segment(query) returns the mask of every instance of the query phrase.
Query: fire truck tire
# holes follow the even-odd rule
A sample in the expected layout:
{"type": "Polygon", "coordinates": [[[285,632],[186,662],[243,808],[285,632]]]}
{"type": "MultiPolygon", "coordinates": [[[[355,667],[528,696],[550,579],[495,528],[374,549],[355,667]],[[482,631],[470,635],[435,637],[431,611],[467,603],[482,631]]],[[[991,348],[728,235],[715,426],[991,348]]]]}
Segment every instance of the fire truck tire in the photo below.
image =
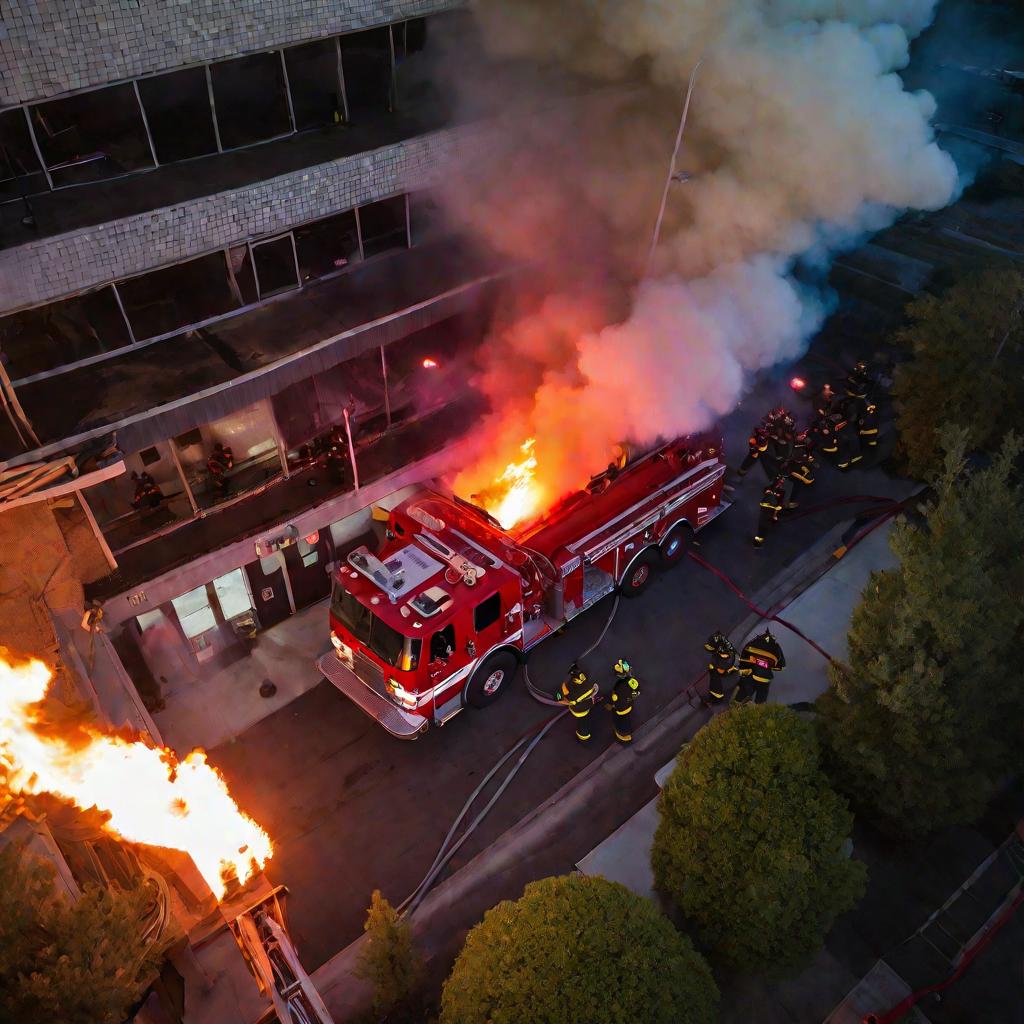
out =
{"type": "Polygon", "coordinates": [[[690,538],[689,528],[684,523],[679,523],[670,529],[661,542],[660,547],[660,559],[661,567],[667,569],[677,564],[685,557],[690,538]]]}
{"type": "Polygon", "coordinates": [[[497,652],[486,659],[474,672],[466,688],[464,700],[469,706],[478,709],[485,708],[494,702],[507,690],[518,668],[518,659],[508,650],[497,652]]]}
{"type": "Polygon", "coordinates": [[[631,598],[639,596],[647,587],[655,570],[658,565],[659,555],[656,549],[646,549],[636,556],[632,562],[628,565],[619,586],[619,591],[623,597],[631,598]]]}

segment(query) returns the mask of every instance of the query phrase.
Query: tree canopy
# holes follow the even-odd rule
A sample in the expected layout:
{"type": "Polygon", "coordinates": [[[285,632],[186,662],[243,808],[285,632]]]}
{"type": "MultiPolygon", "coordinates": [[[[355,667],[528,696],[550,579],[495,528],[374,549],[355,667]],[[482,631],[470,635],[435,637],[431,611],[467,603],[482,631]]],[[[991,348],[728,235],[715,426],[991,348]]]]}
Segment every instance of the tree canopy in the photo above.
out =
{"type": "Polygon", "coordinates": [[[529,884],[520,900],[503,902],[491,909],[469,934],[443,990],[441,1024],[710,1024],[717,1019],[718,992],[706,962],[651,902],[604,878],[573,875],[548,878],[529,884]]]}
{"type": "Polygon", "coordinates": [[[21,844],[11,844],[0,850],[0,1019],[29,1024],[122,1024],[127,1010],[153,978],[159,951],[148,949],[141,922],[152,896],[142,887],[129,892],[88,885],[76,902],[55,889],[52,866],[26,852],[21,844]]]}
{"type": "Polygon", "coordinates": [[[944,434],[945,467],[935,484],[935,500],[924,509],[924,523],[899,522],[889,540],[900,561],[897,569],[873,576],[851,621],[848,664],[832,666],[830,689],[818,701],[832,774],[855,803],[891,833],[918,836],[942,825],[976,819],[991,795],[995,782],[1019,761],[1019,740],[1024,722],[1024,692],[1014,676],[1024,632],[1024,491],[1012,478],[1021,443],[1009,437],[989,467],[969,474],[964,466],[965,432],[944,434]]]}
{"type": "Polygon", "coordinates": [[[423,966],[421,957],[413,942],[410,926],[381,895],[380,890],[374,890],[364,926],[368,941],[359,956],[356,968],[356,975],[372,982],[374,987],[373,1011],[376,1016],[387,1015],[389,1020],[404,1019],[419,1012],[415,1002],[423,976],[423,966]]]}
{"type": "Polygon", "coordinates": [[[907,309],[909,324],[898,333],[895,341],[910,352],[913,359],[897,367],[893,392],[896,403],[899,444],[911,474],[920,479],[929,479],[942,469],[941,429],[948,423],[968,429],[970,449],[993,451],[1007,432],[1017,424],[1024,401],[1024,273],[1012,268],[986,271],[965,277],[939,296],[924,295],[914,300],[907,309]]]}
{"type": "Polygon", "coordinates": [[[752,971],[772,971],[797,965],[819,949],[836,916],[853,906],[863,893],[867,871],[862,863],[850,859],[844,852],[853,821],[845,800],[834,792],[819,765],[819,749],[814,728],[789,709],[776,705],[751,705],[735,708],[711,721],[680,754],[659,800],[660,821],[653,844],[652,861],[657,888],[677,904],[705,948],[726,965],[752,971]]]}

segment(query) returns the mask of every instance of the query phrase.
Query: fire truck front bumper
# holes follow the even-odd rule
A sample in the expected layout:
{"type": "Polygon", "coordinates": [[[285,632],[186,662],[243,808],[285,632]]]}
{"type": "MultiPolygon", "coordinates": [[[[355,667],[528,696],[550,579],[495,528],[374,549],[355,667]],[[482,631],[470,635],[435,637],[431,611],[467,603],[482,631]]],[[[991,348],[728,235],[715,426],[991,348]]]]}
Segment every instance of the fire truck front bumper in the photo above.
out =
{"type": "Polygon", "coordinates": [[[428,727],[428,720],[421,716],[407,713],[374,691],[340,661],[332,649],[318,659],[317,666],[321,673],[337,688],[363,711],[377,722],[390,734],[400,739],[414,739],[428,727]]]}

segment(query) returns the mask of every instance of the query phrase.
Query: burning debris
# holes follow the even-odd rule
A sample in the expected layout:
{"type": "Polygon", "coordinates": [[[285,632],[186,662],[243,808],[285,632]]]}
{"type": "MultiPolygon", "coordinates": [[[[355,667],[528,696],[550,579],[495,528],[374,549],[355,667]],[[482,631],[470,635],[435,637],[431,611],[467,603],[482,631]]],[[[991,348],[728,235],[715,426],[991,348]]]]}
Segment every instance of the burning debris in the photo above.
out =
{"type": "Polygon", "coordinates": [[[537,459],[534,453],[535,439],[531,437],[519,447],[523,458],[518,462],[509,463],[492,484],[473,496],[473,500],[482,507],[507,530],[519,523],[537,515],[544,510],[544,500],[536,479],[537,459]]]}
{"type": "Polygon", "coordinates": [[[218,900],[226,893],[226,880],[234,876],[243,884],[262,868],[272,853],[272,843],[263,829],[239,809],[219,772],[207,762],[205,753],[195,750],[179,761],[173,752],[109,734],[90,724],[58,725],[49,717],[43,704],[52,681],[52,672],[38,660],[18,663],[8,660],[0,647],[0,793],[54,795],[85,809],[95,808],[109,816],[105,826],[113,835],[132,842],[187,852],[218,900]]]}
{"type": "Polygon", "coordinates": [[[553,92],[561,80],[570,114],[502,120],[502,143],[472,175],[449,174],[441,197],[455,221],[468,224],[493,248],[536,267],[548,300],[512,311],[492,333],[477,382],[492,404],[476,463],[453,484],[462,495],[501,489],[506,466],[518,464],[524,438],[534,438],[534,491],[550,504],[604,467],[613,443],[627,437],[645,448],[657,438],[699,431],[734,408],[753,372],[798,356],[832,304],[824,279],[832,254],[891,222],[905,208],[937,209],[954,197],[959,179],[952,158],[936,144],[930,122],[936,104],[927,92],[908,92],[896,72],[908,63],[910,41],[931,23],[935,0],[777,0],[683,0],[667,7],[628,0],[595,13],[587,0],[482,0],[475,6],[489,53],[515,63],[505,74],[461,72],[453,86],[470,106],[487,94],[553,110],[553,92]],[[701,65],[651,278],[639,280],[689,77],[698,60],[701,65]]]}

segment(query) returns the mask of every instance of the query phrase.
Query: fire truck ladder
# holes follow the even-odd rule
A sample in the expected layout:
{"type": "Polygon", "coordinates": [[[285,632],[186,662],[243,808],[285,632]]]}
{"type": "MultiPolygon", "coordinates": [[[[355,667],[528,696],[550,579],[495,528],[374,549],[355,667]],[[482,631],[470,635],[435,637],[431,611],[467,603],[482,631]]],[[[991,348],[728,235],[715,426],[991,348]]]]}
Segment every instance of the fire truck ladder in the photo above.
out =
{"type": "Polygon", "coordinates": [[[231,924],[231,928],[262,993],[269,996],[273,1004],[260,1019],[258,1024],[333,1024],[333,1019],[300,962],[285,925],[283,911],[278,895],[288,890],[279,885],[269,894],[240,915],[231,924]]]}

